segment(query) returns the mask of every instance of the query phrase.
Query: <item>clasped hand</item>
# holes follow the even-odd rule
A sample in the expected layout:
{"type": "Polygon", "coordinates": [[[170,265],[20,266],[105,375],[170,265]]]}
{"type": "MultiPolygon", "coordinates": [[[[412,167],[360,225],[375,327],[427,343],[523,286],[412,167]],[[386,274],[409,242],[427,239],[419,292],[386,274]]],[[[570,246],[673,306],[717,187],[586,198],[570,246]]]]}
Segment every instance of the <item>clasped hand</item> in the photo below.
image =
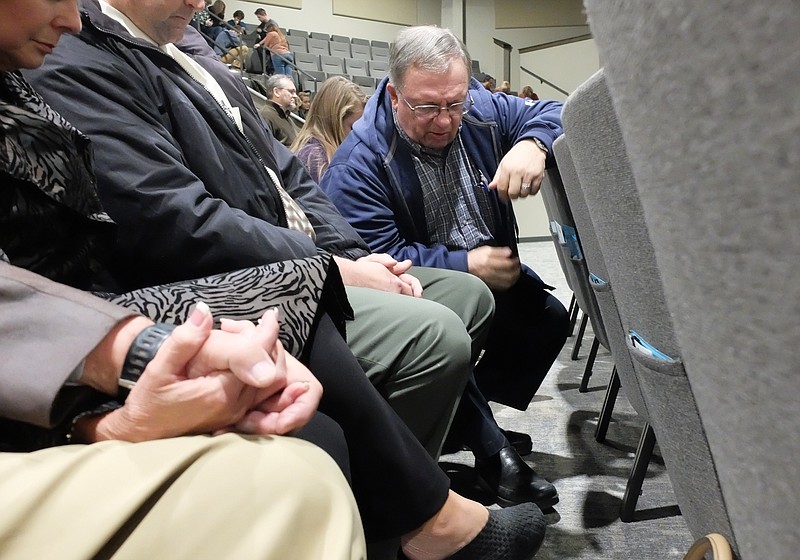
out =
{"type": "Polygon", "coordinates": [[[419,280],[407,272],[413,265],[411,260],[398,261],[389,255],[382,253],[374,253],[354,261],[338,257],[334,257],[341,273],[345,285],[371,288],[383,291],[398,293],[415,297],[421,297],[423,289],[419,280]]]}
{"type": "Polygon", "coordinates": [[[307,368],[284,350],[278,339],[279,324],[277,310],[267,310],[257,326],[249,321],[222,320],[221,330],[212,330],[213,319],[206,305],[200,303],[185,324],[177,327],[165,341],[130,393],[123,407],[105,416],[98,422],[96,433],[100,439],[118,439],[140,441],[185,435],[234,431],[253,434],[285,434],[301,427],[311,419],[323,394],[321,385],[307,368]]]}

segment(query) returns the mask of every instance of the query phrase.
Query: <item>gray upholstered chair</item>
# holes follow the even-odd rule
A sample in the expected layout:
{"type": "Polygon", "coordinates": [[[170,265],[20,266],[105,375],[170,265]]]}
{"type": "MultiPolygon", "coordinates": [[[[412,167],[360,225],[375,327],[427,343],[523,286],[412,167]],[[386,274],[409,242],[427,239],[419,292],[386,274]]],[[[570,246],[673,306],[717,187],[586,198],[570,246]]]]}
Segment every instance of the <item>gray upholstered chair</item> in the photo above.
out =
{"type": "Polygon", "coordinates": [[[389,53],[390,51],[388,47],[385,48],[381,47],[377,47],[373,45],[372,48],[372,59],[384,61],[388,62],[389,58],[389,53]]]}
{"type": "Polygon", "coordinates": [[[295,53],[307,53],[308,49],[307,38],[302,36],[292,35],[287,35],[286,38],[289,46],[289,50],[295,53]]]}
{"type": "Polygon", "coordinates": [[[305,70],[318,71],[321,69],[320,62],[320,56],[321,55],[301,52],[294,52],[294,62],[298,69],[305,70]]]}
{"type": "Polygon", "coordinates": [[[664,295],[663,285],[614,108],[601,70],[583,84],[568,98],[563,111],[565,136],[605,262],[628,346],[652,426],[680,507],[689,529],[696,538],[716,531],[733,540],[731,528],[705,432],[689,382],[664,295]]]}
{"type": "Polygon", "coordinates": [[[349,41],[336,41],[332,40],[329,45],[330,49],[330,55],[340,57],[346,59],[351,57],[351,46],[349,41]]]}
{"type": "Polygon", "coordinates": [[[324,72],[317,70],[304,70],[299,76],[300,86],[301,90],[309,91],[313,93],[317,91],[326,78],[326,74],[324,72]]]}
{"type": "Polygon", "coordinates": [[[554,243],[556,255],[565,278],[568,287],[572,293],[572,295],[568,309],[568,313],[570,317],[570,327],[569,336],[574,335],[574,326],[580,310],[575,294],[574,283],[570,265],[566,261],[565,252],[560,246],[560,241],[557,234],[552,229],[553,227],[554,213],[558,211],[554,197],[553,187],[548,187],[553,180],[548,170],[545,174],[541,187],[540,194],[547,214],[550,221],[551,237],[554,243]]]}
{"type": "Polygon", "coordinates": [[[344,60],[344,67],[345,73],[351,76],[356,76],[367,77],[368,75],[367,60],[346,58],[344,60]]]}
{"type": "Polygon", "coordinates": [[[356,58],[365,60],[369,60],[372,58],[372,54],[371,47],[368,43],[364,44],[360,43],[356,43],[354,38],[351,44],[351,52],[352,58],[356,58]]]}
{"type": "Polygon", "coordinates": [[[550,228],[559,261],[569,286],[575,296],[577,304],[584,314],[580,329],[575,341],[572,358],[577,360],[577,351],[580,346],[587,320],[591,323],[594,336],[579,390],[585,393],[599,346],[608,347],[607,336],[593,290],[590,285],[587,265],[582,250],[580,238],[581,234],[576,228],[558,168],[554,167],[546,171],[540,192],[550,223],[550,228]]]}
{"type": "Polygon", "coordinates": [[[366,96],[370,96],[375,93],[376,87],[376,79],[368,76],[353,75],[352,80],[355,84],[359,85],[366,96]]]}
{"type": "Polygon", "coordinates": [[[308,52],[312,54],[317,54],[321,56],[330,56],[330,41],[326,39],[316,38],[311,38],[309,37],[307,41],[308,52]]]}
{"type": "Polygon", "coordinates": [[[649,421],[647,409],[626,341],[626,335],[621,322],[607,268],[570,152],[566,139],[563,135],[555,141],[553,148],[568,201],[576,228],[580,232],[582,249],[586,263],[589,281],[595,296],[615,366],[599,418],[595,436],[598,441],[603,442],[620,385],[629,402],[644,423],[620,510],[620,518],[626,522],[632,521],[655,444],[655,436],[649,421]]]}
{"type": "Polygon", "coordinates": [[[376,78],[378,81],[385,77],[388,73],[388,62],[382,61],[372,60],[368,60],[368,67],[369,75],[376,78]]]}
{"type": "Polygon", "coordinates": [[[345,75],[344,59],[334,56],[320,55],[320,65],[322,71],[330,74],[345,75]]]}
{"type": "MultiPolygon", "coordinates": [[[[739,553],[743,560],[795,558],[800,547],[800,375],[800,158],[800,103],[796,92],[800,77],[800,11],[796,0],[776,0],[765,4],[739,0],[693,2],[672,0],[587,1],[590,26],[604,64],[653,245],[686,370],[707,434],[739,553]]],[[[703,498],[708,488],[697,488],[703,498]]]]}

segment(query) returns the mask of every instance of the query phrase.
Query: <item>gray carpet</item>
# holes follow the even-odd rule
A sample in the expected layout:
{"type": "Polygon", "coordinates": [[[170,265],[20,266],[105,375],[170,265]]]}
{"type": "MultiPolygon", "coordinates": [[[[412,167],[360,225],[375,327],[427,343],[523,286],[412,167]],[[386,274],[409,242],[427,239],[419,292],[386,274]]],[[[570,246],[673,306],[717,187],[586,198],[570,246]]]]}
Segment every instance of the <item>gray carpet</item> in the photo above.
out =
{"type": "MultiPolygon", "coordinates": [[[[619,521],[619,509],[642,424],[620,391],[605,445],[594,441],[594,431],[612,367],[609,351],[600,349],[586,394],[578,391],[591,341],[591,329],[588,328],[577,361],[570,359],[576,336],[569,339],[534,401],[525,412],[498,405],[492,405],[499,423],[504,428],[531,433],[535,451],[525,459],[557,486],[561,502],[547,515],[548,533],[536,560],[587,559],[598,560],[682,558],[693,542],[677,506],[666,471],[660,462],[651,462],[637,509],[636,520],[630,524],[619,521]]],[[[567,307],[572,294],[567,285],[551,241],[524,243],[520,250],[521,259],[539,273],[544,280],[557,288],[555,294],[567,307]]],[[[454,480],[454,488],[487,504],[489,499],[472,485],[472,454],[465,452],[443,456],[441,463],[454,480]]]]}

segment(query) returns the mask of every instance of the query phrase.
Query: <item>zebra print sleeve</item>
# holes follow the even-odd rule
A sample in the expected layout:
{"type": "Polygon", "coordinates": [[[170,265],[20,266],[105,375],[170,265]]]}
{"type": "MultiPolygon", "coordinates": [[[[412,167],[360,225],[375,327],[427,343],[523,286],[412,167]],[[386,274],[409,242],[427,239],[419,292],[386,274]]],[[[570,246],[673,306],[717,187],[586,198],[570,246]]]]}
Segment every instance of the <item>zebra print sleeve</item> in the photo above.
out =
{"type": "Polygon", "coordinates": [[[218,327],[220,318],[257,321],[267,308],[278,307],[281,315],[280,341],[287,351],[299,358],[315,324],[332,259],[329,254],[314,257],[284,261],[183,282],[145,288],[119,295],[103,294],[106,299],[121,306],[132,309],[157,322],[180,324],[188,317],[191,308],[197,301],[204,301],[211,309],[218,327]]]}

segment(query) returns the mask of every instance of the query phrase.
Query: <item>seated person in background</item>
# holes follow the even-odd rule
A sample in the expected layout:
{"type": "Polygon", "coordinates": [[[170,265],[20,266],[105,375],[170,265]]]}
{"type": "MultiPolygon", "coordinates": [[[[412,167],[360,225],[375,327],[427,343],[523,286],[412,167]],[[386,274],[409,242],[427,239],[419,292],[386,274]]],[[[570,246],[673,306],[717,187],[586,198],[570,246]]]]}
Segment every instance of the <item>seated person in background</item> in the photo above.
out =
{"type": "Polygon", "coordinates": [[[213,47],[215,52],[223,63],[231,65],[237,68],[243,68],[245,58],[249,50],[247,46],[243,44],[243,41],[238,32],[230,28],[223,28],[217,35],[213,47]]]}
{"type": "Polygon", "coordinates": [[[211,22],[211,27],[204,31],[213,39],[216,40],[217,36],[226,28],[224,24],[225,22],[225,12],[226,6],[223,0],[215,0],[207,9],[209,13],[211,22]]]}
{"type": "Polygon", "coordinates": [[[350,80],[342,76],[334,76],[325,80],[317,92],[313,104],[306,117],[306,121],[291,145],[291,149],[304,165],[315,182],[319,182],[335,151],[351,131],[353,123],[361,117],[366,101],[366,97],[361,88],[350,80]]]}
{"type": "Polygon", "coordinates": [[[504,80],[497,89],[496,91],[501,92],[506,94],[510,93],[511,89],[509,81],[505,80],[504,80]]]}
{"type": "MultiPolygon", "coordinates": [[[[226,6],[222,0],[216,0],[206,11],[208,15],[206,26],[198,29],[207,35],[213,40],[213,48],[223,63],[232,65],[236,68],[243,68],[244,59],[249,49],[243,42],[240,31],[224,22],[226,6]]],[[[237,11],[240,15],[243,19],[243,12],[237,11]]]]}
{"type": "Polygon", "coordinates": [[[213,21],[206,7],[195,12],[190,23],[191,26],[205,34],[207,29],[213,25],[213,21]]]}
{"type": "MultiPolygon", "coordinates": [[[[140,441],[233,430],[263,434],[284,434],[313,421],[315,406],[336,416],[347,440],[355,493],[366,531],[372,539],[402,537],[403,550],[409,558],[482,557],[482,550],[502,550],[505,558],[529,558],[538,548],[544,529],[540,510],[528,504],[497,514],[448,490],[447,478],[364,376],[328,315],[313,313],[288,317],[294,330],[300,322],[312,325],[302,356],[323,381],[325,392],[313,375],[278,343],[278,314],[268,309],[259,322],[227,321],[215,332],[209,306],[198,304],[183,327],[159,324],[75,290],[59,286],[4,262],[9,259],[78,287],[96,284],[105,269],[114,236],[113,224],[98,205],[88,140],[42,101],[15,70],[39,66],[44,55],[34,37],[57,37],[65,31],[77,32],[81,23],[74,4],[34,0],[39,4],[9,26],[0,24],[0,109],[5,158],[0,163],[3,188],[0,209],[0,252],[0,333],[4,359],[0,365],[0,409],[5,418],[0,425],[2,448],[20,451],[52,446],[64,441],[93,443],[102,440],[140,441]],[[117,394],[123,379],[131,393],[117,394]]],[[[166,540],[183,549],[172,558],[193,550],[180,536],[189,532],[151,534],[147,527],[162,528],[181,508],[206,502],[182,495],[198,485],[215,483],[218,471],[249,494],[235,493],[238,502],[265,496],[248,484],[260,467],[278,473],[270,458],[246,453],[233,435],[192,442],[171,441],[152,450],[124,449],[118,444],[102,444],[75,465],[76,452],[37,455],[31,464],[50,458],[73,492],[113,476],[116,493],[103,493],[103,503],[115,494],[121,498],[120,517],[109,516],[109,507],[98,510],[101,523],[118,522],[107,532],[96,532],[97,526],[81,516],[82,532],[94,529],[87,556],[102,550],[109,555],[129,542],[131,551],[166,540]],[[130,485],[126,464],[139,477],[149,472],[151,484],[130,485]],[[116,529],[127,521],[143,530],[122,536],[116,529]],[[186,456],[174,464],[162,456],[172,451],[186,456]],[[236,478],[237,465],[245,464],[250,471],[236,478]],[[235,448],[233,456],[218,450],[223,446],[235,448]],[[96,460],[104,452],[109,464],[96,460]],[[85,483],[76,485],[79,470],[85,483]],[[90,462],[98,472],[85,471],[90,462]]],[[[219,276],[207,285],[198,282],[148,288],[113,298],[125,306],[139,300],[160,320],[172,316],[193,289],[253,313],[254,297],[268,303],[276,296],[268,278],[259,293],[242,293],[242,277],[234,273],[219,276]]],[[[341,516],[336,552],[361,557],[361,534],[353,520],[354,511],[346,493],[338,492],[341,516]]],[[[214,530],[214,547],[231,546],[215,556],[223,557],[257,540],[232,528],[227,534],[245,539],[220,543],[214,530]]],[[[336,290],[338,276],[298,274],[301,283],[323,281],[323,288],[336,290]]],[[[34,491],[21,509],[27,521],[40,529],[47,521],[30,521],[32,508],[43,501],[34,491]]],[[[52,475],[33,465],[26,472],[52,490],[52,475]]],[[[1,535],[0,548],[14,546],[24,539],[15,523],[14,535],[1,535]]],[[[315,527],[324,526],[328,518],[313,507],[303,512],[315,527]]],[[[257,518],[277,523],[273,516],[255,513],[240,523],[258,532],[257,518]]],[[[5,487],[13,472],[1,477],[5,495],[19,505],[21,491],[5,487]]],[[[331,423],[320,425],[321,443],[337,440],[331,423]]],[[[266,483],[282,517],[287,515],[279,490],[266,483]]],[[[320,544],[306,534],[296,546],[307,548],[310,556],[320,544]]],[[[300,445],[296,462],[316,459],[300,445]]],[[[50,541],[33,529],[25,537],[38,539],[40,547],[50,541]]],[[[300,480],[312,474],[287,459],[286,466],[300,471],[300,480]]],[[[204,523],[215,518],[204,509],[186,511],[186,517],[201,510],[204,523]]],[[[220,500],[210,510],[225,504],[239,511],[241,504],[220,500]]],[[[0,465],[7,468],[13,463],[0,454],[0,465]]],[[[331,447],[346,472],[345,458],[331,447]]],[[[250,277],[263,278],[262,269],[250,277]]],[[[192,542],[207,542],[193,535],[192,542]]]]}
{"type": "Polygon", "coordinates": [[[296,88],[291,78],[287,75],[275,73],[268,78],[265,87],[268,99],[260,111],[261,115],[268,124],[275,138],[287,147],[291,145],[299,130],[298,121],[291,116],[296,107],[297,97],[296,88]]]}
{"type": "Polygon", "coordinates": [[[519,97],[525,99],[530,99],[535,101],[539,101],[539,97],[534,91],[530,85],[525,85],[519,93],[519,97]]]}
{"type": "MultiPolygon", "coordinates": [[[[316,255],[320,251],[332,253],[344,280],[355,317],[347,323],[348,344],[369,377],[434,458],[438,456],[459,396],[483,347],[493,310],[492,294],[481,280],[464,273],[420,267],[408,274],[410,263],[372,254],[305,171],[301,163],[269,133],[241,79],[215,60],[194,30],[176,24],[165,7],[126,0],[112,0],[115,18],[103,13],[96,1],[84,0],[83,30],[66,38],[40,71],[28,73],[53,105],[90,135],[95,145],[96,172],[106,211],[117,221],[119,232],[109,270],[110,281],[125,289],[195,278],[236,269],[316,255]],[[213,96],[175,60],[200,75],[213,96]],[[151,91],[131,104],[129,91],[151,91]],[[126,15],[136,19],[136,26],[125,27],[126,15]],[[145,30],[157,39],[132,36],[145,30]],[[120,118],[135,125],[119,129],[120,118]]],[[[504,494],[518,502],[553,498],[527,472],[504,494]]],[[[479,432],[470,430],[476,446],[481,445],[479,432]]]]}
{"type": "Polygon", "coordinates": [[[308,90],[302,90],[304,91],[299,91],[297,95],[299,100],[296,113],[305,120],[311,105],[311,92],[308,90]]]}
{"type": "Polygon", "coordinates": [[[224,13],[225,5],[221,0],[217,0],[214,4],[200,10],[196,11],[192,18],[190,25],[201,32],[210,39],[211,43],[213,43],[223,28],[220,24],[217,13],[221,9],[224,18],[224,13]]]}
{"type": "MultiPolygon", "coordinates": [[[[491,93],[470,77],[471,59],[463,44],[448,30],[430,26],[410,27],[400,32],[390,52],[389,74],[368,102],[363,116],[337,151],[320,184],[343,215],[374,251],[385,251],[397,259],[410,259],[415,264],[468,272],[482,279],[493,291],[497,311],[483,355],[475,370],[478,385],[487,399],[525,411],[567,339],[568,315],[562,304],[547,291],[551,288],[517,258],[516,219],[509,199],[525,197],[538,191],[552,143],[561,132],[561,103],[553,102],[526,103],[517,97],[491,93]]],[[[497,484],[496,465],[478,460],[479,473],[492,484],[497,484]]],[[[513,461],[506,450],[497,448],[503,461],[513,461]]]]}
{"type": "Polygon", "coordinates": [[[247,28],[245,23],[243,22],[244,18],[244,12],[241,10],[236,10],[233,14],[231,19],[226,22],[241,36],[247,34],[247,28]]]}

